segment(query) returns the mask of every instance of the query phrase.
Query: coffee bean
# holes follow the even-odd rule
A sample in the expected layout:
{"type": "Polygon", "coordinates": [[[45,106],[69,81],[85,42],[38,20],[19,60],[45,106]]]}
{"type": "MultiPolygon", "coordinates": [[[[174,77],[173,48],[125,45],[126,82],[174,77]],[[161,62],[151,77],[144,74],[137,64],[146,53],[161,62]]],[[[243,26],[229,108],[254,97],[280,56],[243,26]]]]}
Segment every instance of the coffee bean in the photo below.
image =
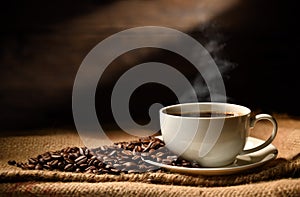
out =
{"type": "Polygon", "coordinates": [[[148,167],[148,166],[144,164],[142,164],[137,167],[142,170],[149,168],[148,167]]]}
{"type": "Polygon", "coordinates": [[[101,162],[99,163],[97,164],[99,165],[94,165],[100,168],[104,168],[105,166],[105,164],[101,162]]]}
{"type": "Polygon", "coordinates": [[[76,159],[75,158],[75,163],[79,164],[83,163],[87,161],[87,157],[84,155],[81,156],[76,159]]]}
{"type": "Polygon", "coordinates": [[[65,171],[72,171],[73,169],[73,164],[67,164],[64,168],[65,171]]]}
{"type": "Polygon", "coordinates": [[[124,166],[129,167],[133,167],[137,165],[135,162],[127,162],[123,164],[124,166]]]}
{"type": "Polygon", "coordinates": [[[27,164],[26,168],[31,169],[31,170],[35,169],[35,166],[37,165],[31,164],[27,164]]]}
{"type": "Polygon", "coordinates": [[[151,141],[147,146],[143,145],[142,147],[144,147],[143,150],[143,152],[146,152],[151,149],[151,147],[154,142],[155,141],[151,141]]]}
{"type": "Polygon", "coordinates": [[[159,158],[164,156],[164,153],[162,152],[158,152],[157,154],[156,152],[156,157],[160,157],[159,158]]]}
{"type": "Polygon", "coordinates": [[[119,174],[121,171],[117,169],[113,168],[110,170],[113,174],[119,174]]]}
{"type": "Polygon", "coordinates": [[[58,162],[57,167],[59,167],[57,168],[61,170],[65,167],[64,166],[63,162],[58,162]]]}
{"type": "Polygon", "coordinates": [[[150,149],[157,149],[159,147],[160,143],[159,141],[155,141],[150,145],[150,149]]]}
{"type": "Polygon", "coordinates": [[[59,154],[52,154],[51,157],[53,159],[60,159],[62,156],[59,154]]]}
{"type": "Polygon", "coordinates": [[[82,169],[84,169],[88,167],[89,165],[84,163],[82,164],[81,164],[78,166],[82,169]]]}
{"type": "Polygon", "coordinates": [[[172,162],[172,160],[170,159],[162,159],[162,163],[165,164],[170,165],[172,162]]]}
{"type": "Polygon", "coordinates": [[[136,147],[135,146],[134,144],[130,144],[125,148],[128,150],[134,151],[132,150],[136,147]]]}
{"type": "Polygon", "coordinates": [[[133,155],[134,154],[130,151],[128,150],[124,150],[123,149],[122,154],[129,156],[133,155]]]}
{"type": "Polygon", "coordinates": [[[147,152],[143,153],[141,153],[141,156],[144,157],[148,157],[150,154],[147,152]]]}
{"type": "Polygon", "coordinates": [[[90,153],[89,149],[86,148],[84,154],[85,152],[85,154],[87,157],[90,153]]]}
{"type": "Polygon", "coordinates": [[[65,158],[65,162],[69,164],[75,163],[74,162],[74,161],[68,158],[65,158]]]}
{"type": "Polygon", "coordinates": [[[94,166],[90,166],[85,169],[86,171],[91,170],[93,170],[98,169],[94,166]]]}
{"type": "Polygon", "coordinates": [[[46,162],[51,160],[51,156],[49,155],[45,155],[41,158],[45,161],[46,161],[46,162]]]}
{"type": "Polygon", "coordinates": [[[144,137],[139,139],[128,142],[118,142],[111,145],[105,145],[93,149],[89,149],[86,147],[67,147],[57,151],[49,151],[39,155],[36,157],[29,158],[27,163],[23,163],[12,160],[8,161],[8,165],[15,165],[25,170],[54,170],[81,173],[87,173],[100,174],[107,173],[116,174],[125,173],[149,172],[158,170],[157,167],[143,161],[143,159],[151,160],[169,165],[189,167],[201,167],[195,162],[191,162],[178,157],[167,149],[162,141],[153,137],[144,137]]]}
{"type": "Polygon", "coordinates": [[[37,164],[38,163],[38,159],[34,158],[29,158],[28,161],[30,164],[37,164]]]}
{"type": "Polygon", "coordinates": [[[44,163],[44,159],[43,158],[39,158],[38,162],[39,160],[39,163],[43,164],[44,163]]]}
{"type": "Polygon", "coordinates": [[[167,156],[167,159],[172,160],[176,160],[177,158],[177,156],[175,155],[170,155],[172,156],[167,156]]]}
{"type": "Polygon", "coordinates": [[[35,167],[35,170],[42,170],[43,168],[43,166],[42,165],[38,163],[35,167]]]}
{"type": "MultiPolygon", "coordinates": [[[[94,161],[93,159],[88,159],[88,160],[86,160],[87,165],[88,165],[90,166],[93,165],[94,161]]],[[[84,160],[83,160],[84,161],[84,160]]],[[[83,163],[84,163],[84,162],[83,163]]]]}
{"type": "Polygon", "coordinates": [[[133,170],[128,170],[128,172],[129,174],[139,172],[136,170],[131,169],[133,170]]]}
{"type": "Polygon", "coordinates": [[[84,152],[83,148],[80,147],[79,150],[80,155],[85,155],[85,152],[84,152]]]}
{"type": "Polygon", "coordinates": [[[116,154],[117,152],[118,151],[115,150],[111,151],[108,155],[108,156],[112,156],[116,154]]]}
{"type": "Polygon", "coordinates": [[[108,148],[108,146],[102,146],[99,148],[103,151],[106,151],[108,148]]]}
{"type": "Polygon", "coordinates": [[[50,165],[46,164],[44,164],[43,167],[43,169],[51,170],[52,168],[50,165]]]}
{"type": "Polygon", "coordinates": [[[14,160],[9,160],[8,163],[10,165],[16,165],[16,161],[14,160]]]}
{"type": "Polygon", "coordinates": [[[136,155],[132,157],[132,160],[135,161],[140,159],[142,157],[138,155],[136,155]]]}
{"type": "Polygon", "coordinates": [[[68,155],[68,159],[73,160],[75,160],[79,155],[75,153],[72,153],[68,155]]]}
{"type": "Polygon", "coordinates": [[[112,166],[115,168],[119,168],[123,166],[123,165],[117,163],[112,166]]]}
{"type": "Polygon", "coordinates": [[[142,149],[140,145],[139,145],[135,146],[135,148],[133,150],[133,155],[136,155],[140,152],[142,152],[142,149]]]}
{"type": "Polygon", "coordinates": [[[155,149],[151,148],[149,151],[150,154],[156,151],[155,149]]]}

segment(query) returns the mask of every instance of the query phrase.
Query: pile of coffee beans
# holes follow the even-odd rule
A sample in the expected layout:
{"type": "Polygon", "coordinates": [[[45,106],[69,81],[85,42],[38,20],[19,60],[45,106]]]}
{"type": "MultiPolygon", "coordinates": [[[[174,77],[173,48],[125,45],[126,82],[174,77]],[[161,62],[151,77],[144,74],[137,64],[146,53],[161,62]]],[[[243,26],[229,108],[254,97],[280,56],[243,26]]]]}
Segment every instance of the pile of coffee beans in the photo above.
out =
{"type": "Polygon", "coordinates": [[[197,163],[188,161],[180,158],[166,148],[164,142],[157,138],[151,136],[128,142],[119,142],[112,145],[99,147],[91,150],[85,147],[68,147],[58,151],[49,151],[32,158],[29,158],[27,162],[23,163],[12,160],[8,161],[8,165],[15,165],[25,170],[54,170],[70,172],[101,174],[106,173],[113,174],[128,173],[147,172],[160,170],[157,166],[151,165],[143,160],[148,160],[169,165],[188,167],[200,167],[197,163]]]}

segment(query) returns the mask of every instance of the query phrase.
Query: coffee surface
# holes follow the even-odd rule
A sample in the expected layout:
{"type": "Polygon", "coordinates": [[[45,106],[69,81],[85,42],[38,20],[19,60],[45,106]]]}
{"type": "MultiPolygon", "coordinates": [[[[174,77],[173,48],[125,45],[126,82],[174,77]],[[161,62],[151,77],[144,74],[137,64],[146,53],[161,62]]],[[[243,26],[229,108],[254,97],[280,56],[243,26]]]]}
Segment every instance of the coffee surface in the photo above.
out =
{"type": "Polygon", "coordinates": [[[207,111],[209,112],[185,112],[179,113],[181,112],[176,112],[168,113],[168,114],[177,116],[188,117],[226,117],[233,116],[236,114],[232,112],[213,112],[207,111]]]}

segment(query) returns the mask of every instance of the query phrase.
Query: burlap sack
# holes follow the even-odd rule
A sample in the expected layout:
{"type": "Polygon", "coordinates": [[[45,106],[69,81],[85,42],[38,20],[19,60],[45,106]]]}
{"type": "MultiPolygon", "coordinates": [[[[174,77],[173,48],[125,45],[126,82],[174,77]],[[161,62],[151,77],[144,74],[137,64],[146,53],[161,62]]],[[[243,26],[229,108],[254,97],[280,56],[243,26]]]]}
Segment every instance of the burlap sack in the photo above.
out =
{"type": "MultiPolygon", "coordinates": [[[[218,176],[193,176],[168,172],[112,175],[105,174],[99,175],[50,171],[22,170],[14,166],[8,166],[7,161],[13,159],[19,161],[25,161],[29,158],[50,150],[58,150],[68,146],[83,146],[78,134],[74,131],[60,130],[34,131],[24,134],[15,132],[11,135],[1,136],[0,143],[2,146],[2,150],[0,154],[0,164],[1,168],[0,173],[1,180],[0,193],[5,194],[50,194],[79,196],[83,194],[111,195],[146,196],[154,195],[167,196],[171,195],[174,196],[206,194],[217,196],[222,195],[230,195],[235,194],[249,196],[272,194],[295,196],[300,196],[300,135],[300,121],[285,117],[278,117],[279,131],[273,143],[279,151],[278,158],[264,165],[238,174],[218,176]]],[[[267,123],[259,123],[251,135],[262,139],[266,139],[270,132],[270,125],[267,123]]],[[[131,140],[131,138],[115,131],[110,133],[112,139],[116,141],[131,140]]]]}

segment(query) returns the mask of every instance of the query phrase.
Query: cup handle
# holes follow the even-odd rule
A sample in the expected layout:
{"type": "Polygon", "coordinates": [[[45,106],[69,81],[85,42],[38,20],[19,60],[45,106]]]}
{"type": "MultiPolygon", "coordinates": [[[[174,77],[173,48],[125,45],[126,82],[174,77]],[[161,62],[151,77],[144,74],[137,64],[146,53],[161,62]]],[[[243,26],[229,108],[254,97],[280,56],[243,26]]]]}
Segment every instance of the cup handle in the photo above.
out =
{"type": "Polygon", "coordinates": [[[244,150],[239,154],[242,155],[247,154],[258,151],[259,150],[264,148],[270,144],[274,139],[277,133],[278,128],[277,121],[271,115],[267,114],[256,114],[254,118],[250,120],[250,127],[254,127],[257,121],[265,119],[265,120],[269,120],[273,125],[273,130],[271,135],[268,140],[267,140],[262,144],[254,148],[249,149],[245,150],[244,150]]]}

